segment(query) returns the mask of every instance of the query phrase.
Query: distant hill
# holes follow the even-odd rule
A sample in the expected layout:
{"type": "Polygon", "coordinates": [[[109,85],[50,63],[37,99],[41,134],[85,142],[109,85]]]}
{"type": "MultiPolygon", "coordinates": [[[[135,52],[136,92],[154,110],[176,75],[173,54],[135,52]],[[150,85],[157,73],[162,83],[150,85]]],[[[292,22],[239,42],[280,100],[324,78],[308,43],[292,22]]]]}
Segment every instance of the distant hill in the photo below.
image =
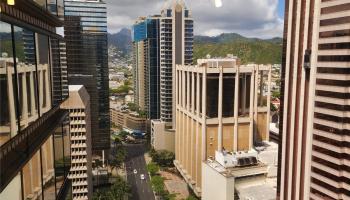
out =
{"type": "Polygon", "coordinates": [[[123,28],[120,32],[113,34],[108,33],[108,44],[109,46],[112,45],[116,47],[117,49],[121,51],[126,55],[130,54],[132,50],[132,43],[131,30],[126,28],[123,28]]]}
{"type": "Polygon", "coordinates": [[[238,34],[234,33],[224,33],[215,37],[203,36],[194,36],[194,58],[195,62],[198,58],[204,58],[208,53],[213,57],[224,57],[228,54],[232,54],[239,57],[242,63],[251,63],[253,62],[259,64],[277,64],[281,63],[282,53],[282,38],[263,39],[255,38],[248,38],[238,34]]]}

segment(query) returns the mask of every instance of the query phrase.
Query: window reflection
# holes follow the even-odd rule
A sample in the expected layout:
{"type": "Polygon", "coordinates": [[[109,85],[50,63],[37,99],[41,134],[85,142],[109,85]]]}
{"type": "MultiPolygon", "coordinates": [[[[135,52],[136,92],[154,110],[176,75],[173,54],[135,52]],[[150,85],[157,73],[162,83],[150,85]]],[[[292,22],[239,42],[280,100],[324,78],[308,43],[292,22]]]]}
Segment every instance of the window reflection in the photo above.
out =
{"type": "Polygon", "coordinates": [[[56,195],[57,195],[64,181],[65,175],[64,155],[63,141],[62,128],[63,127],[60,127],[56,129],[53,136],[54,138],[54,147],[55,145],[54,154],[55,162],[54,162],[56,181],[56,195]]]}
{"type": "Polygon", "coordinates": [[[0,21],[0,51],[1,55],[0,60],[0,100],[1,104],[0,109],[0,146],[9,140],[13,136],[17,134],[18,127],[17,120],[16,112],[17,108],[16,101],[16,90],[14,85],[15,81],[13,79],[15,78],[14,73],[14,66],[13,51],[11,31],[11,25],[0,21]]]}
{"type": "Polygon", "coordinates": [[[18,87],[19,109],[20,121],[20,125],[22,130],[27,127],[30,123],[34,122],[38,117],[38,105],[37,91],[35,83],[36,81],[35,51],[34,32],[15,26],[14,27],[14,40],[15,44],[16,60],[17,73],[18,87]]]}
{"type": "Polygon", "coordinates": [[[23,193],[24,199],[31,199],[35,200],[37,199],[41,199],[42,191],[41,178],[41,170],[40,155],[40,151],[37,151],[28,163],[24,166],[23,171],[23,193]]]}
{"type": "Polygon", "coordinates": [[[41,148],[42,154],[42,164],[43,184],[43,189],[44,199],[47,200],[55,200],[56,196],[55,181],[54,165],[53,148],[53,136],[50,136],[47,141],[43,144],[41,148]]]}
{"type": "Polygon", "coordinates": [[[40,111],[41,115],[47,112],[51,107],[51,99],[50,90],[51,88],[50,79],[49,52],[49,44],[48,37],[44,35],[36,33],[36,37],[37,65],[37,73],[39,93],[39,103],[40,111]]]}

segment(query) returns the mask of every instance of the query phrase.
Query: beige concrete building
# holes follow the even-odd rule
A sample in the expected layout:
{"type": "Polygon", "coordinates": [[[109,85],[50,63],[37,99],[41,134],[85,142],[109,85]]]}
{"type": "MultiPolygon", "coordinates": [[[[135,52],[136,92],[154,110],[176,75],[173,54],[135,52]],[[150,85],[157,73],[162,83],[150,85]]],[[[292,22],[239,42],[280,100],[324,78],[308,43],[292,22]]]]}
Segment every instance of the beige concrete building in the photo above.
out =
{"type": "Polygon", "coordinates": [[[145,132],[146,132],[147,128],[147,120],[145,117],[141,117],[137,114],[139,113],[133,112],[125,111],[118,108],[110,108],[111,122],[120,127],[129,129],[134,130],[139,130],[145,132]]]}
{"type": "Polygon", "coordinates": [[[160,120],[152,120],[151,123],[151,143],[152,147],[156,150],[167,150],[173,152],[175,152],[175,130],[167,129],[166,130],[165,123],[164,123],[160,120]]]}
{"type": "Polygon", "coordinates": [[[283,56],[282,69],[282,92],[280,132],[280,177],[278,194],[277,198],[285,200],[306,199],[320,200],[325,199],[350,199],[350,117],[350,86],[350,0],[329,0],[315,1],[311,0],[303,1],[291,0],[286,2],[283,56]]]}
{"type": "Polygon", "coordinates": [[[225,180],[230,187],[228,196],[221,199],[232,199],[235,188],[232,181],[226,178],[231,177],[240,177],[235,174],[226,176],[221,168],[227,171],[235,171],[242,176],[264,176],[267,168],[257,160],[257,153],[253,147],[258,144],[269,140],[269,131],[270,89],[269,84],[271,77],[271,65],[240,65],[237,58],[226,58],[224,59],[200,59],[197,66],[177,66],[176,73],[176,122],[175,150],[176,158],[174,164],[196,194],[204,199],[211,199],[209,193],[201,189],[210,186],[215,187],[210,191],[214,192],[220,185],[212,185],[213,177],[205,180],[211,168],[217,170],[214,174],[220,179],[225,180]],[[247,174],[243,170],[253,171],[247,174]],[[217,165],[222,167],[214,167],[217,165]]]}
{"type": "Polygon", "coordinates": [[[91,146],[91,130],[90,107],[90,99],[89,95],[84,86],[80,85],[69,85],[69,98],[62,104],[62,108],[69,110],[71,138],[71,168],[68,176],[72,181],[72,196],[73,200],[84,200],[91,199],[93,190],[92,175],[92,162],[91,155],[92,157],[91,146]]]}

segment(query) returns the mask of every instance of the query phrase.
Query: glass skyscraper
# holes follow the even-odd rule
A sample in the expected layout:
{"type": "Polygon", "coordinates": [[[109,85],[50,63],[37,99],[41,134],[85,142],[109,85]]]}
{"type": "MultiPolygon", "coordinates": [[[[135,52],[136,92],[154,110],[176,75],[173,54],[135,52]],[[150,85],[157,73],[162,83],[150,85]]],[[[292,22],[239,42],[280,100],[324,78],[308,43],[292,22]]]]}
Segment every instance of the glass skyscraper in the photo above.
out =
{"type": "Polygon", "coordinates": [[[70,189],[70,182],[67,178],[70,167],[70,153],[69,126],[67,126],[68,112],[59,107],[67,96],[63,95],[63,91],[67,83],[62,80],[64,70],[61,66],[61,55],[59,44],[63,39],[62,35],[58,34],[58,28],[62,27],[63,23],[58,16],[63,8],[63,0],[47,1],[37,0],[31,1],[17,0],[15,5],[10,5],[1,0],[0,25],[0,199],[18,200],[23,199],[64,199],[70,189]]]}
{"type": "Polygon", "coordinates": [[[160,40],[159,33],[159,17],[155,16],[153,17],[141,18],[135,23],[133,27],[134,39],[134,60],[135,66],[133,69],[134,75],[134,79],[135,91],[135,102],[139,104],[141,108],[147,113],[149,119],[160,119],[160,57],[159,44],[160,40]]]}
{"type": "Polygon", "coordinates": [[[106,5],[103,1],[99,0],[65,0],[65,34],[67,54],[68,76],[69,84],[74,85],[84,85],[91,97],[91,111],[92,145],[92,149],[94,153],[98,153],[102,150],[109,149],[110,142],[109,97],[108,72],[107,33],[107,28],[106,5]]]}

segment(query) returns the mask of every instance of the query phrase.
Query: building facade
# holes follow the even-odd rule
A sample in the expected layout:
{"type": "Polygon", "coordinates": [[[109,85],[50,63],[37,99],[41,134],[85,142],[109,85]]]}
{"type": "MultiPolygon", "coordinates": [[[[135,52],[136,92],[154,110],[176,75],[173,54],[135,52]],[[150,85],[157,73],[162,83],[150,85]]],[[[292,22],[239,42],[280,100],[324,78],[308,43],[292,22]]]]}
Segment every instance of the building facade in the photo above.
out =
{"type": "Polygon", "coordinates": [[[172,117],[175,110],[175,101],[173,100],[175,96],[175,87],[173,83],[175,82],[175,64],[188,65],[193,64],[193,21],[191,13],[183,1],[178,1],[172,0],[167,2],[160,15],[156,15],[149,17],[142,17],[137,20],[133,27],[134,33],[134,53],[135,101],[149,113],[149,119],[161,119],[165,124],[168,129],[173,129],[176,119],[172,117]]]}
{"type": "Polygon", "coordinates": [[[146,117],[142,117],[140,116],[135,112],[124,111],[117,108],[111,108],[110,110],[111,118],[111,122],[118,126],[122,128],[126,128],[132,130],[136,130],[144,132],[148,131],[147,130],[147,121],[146,117]]]}
{"type": "Polygon", "coordinates": [[[175,99],[176,94],[175,85],[175,65],[189,65],[193,64],[193,24],[192,13],[185,5],[184,1],[180,0],[181,1],[169,1],[170,5],[165,9],[161,11],[160,28],[160,107],[161,105],[160,116],[161,121],[166,123],[166,127],[171,129],[175,127],[175,112],[176,108],[175,99]]]}
{"type": "MultiPolygon", "coordinates": [[[[176,118],[175,151],[176,160],[173,162],[186,181],[196,194],[206,200],[222,186],[211,185],[212,189],[208,190],[211,180],[205,180],[201,177],[210,177],[208,169],[217,168],[226,171],[225,177],[217,178],[227,181],[232,177],[243,177],[248,175],[265,176],[266,172],[266,166],[258,164],[257,152],[252,148],[269,140],[270,90],[269,84],[271,79],[271,65],[240,65],[236,58],[226,58],[224,59],[198,59],[198,66],[190,66],[178,65],[176,72],[176,101],[177,105],[176,118]],[[244,173],[246,165],[249,169],[249,173],[244,173]],[[239,171],[234,175],[230,174],[230,171],[239,171]],[[243,171],[237,170],[240,166],[243,171]]],[[[231,193],[225,199],[232,199],[235,190],[234,185],[229,184],[231,188],[227,187],[224,193],[231,193]]]]}
{"type": "Polygon", "coordinates": [[[107,36],[107,28],[106,5],[102,0],[65,0],[65,34],[67,54],[68,76],[69,84],[74,85],[84,85],[90,95],[91,105],[91,122],[92,144],[92,149],[94,153],[100,153],[101,150],[106,150],[110,148],[110,137],[109,100],[108,69],[107,36]]]}
{"type": "Polygon", "coordinates": [[[69,126],[66,122],[68,118],[68,112],[59,108],[61,104],[65,99],[64,90],[67,86],[61,81],[64,70],[61,65],[59,43],[64,39],[58,34],[63,24],[58,15],[63,12],[63,1],[42,1],[38,0],[32,1],[16,0],[13,5],[8,5],[5,1],[1,1],[0,24],[0,134],[0,199],[20,200],[25,199],[61,199],[71,195],[68,191],[70,187],[70,182],[67,178],[70,166],[70,155],[69,126]]]}
{"type": "Polygon", "coordinates": [[[280,132],[280,163],[278,199],[350,199],[349,152],[349,91],[350,45],[350,5],[349,1],[312,1],[298,1],[290,0],[286,2],[283,58],[282,69],[282,92],[280,132]]]}
{"type": "Polygon", "coordinates": [[[72,180],[72,200],[87,200],[92,198],[93,187],[92,176],[92,167],[91,138],[90,99],[89,95],[83,85],[69,85],[69,98],[63,103],[61,107],[69,111],[70,122],[71,158],[71,167],[68,178],[72,180]]]}
{"type": "Polygon", "coordinates": [[[134,89],[135,103],[139,105],[141,109],[145,111],[148,115],[149,119],[160,119],[160,52],[159,17],[154,16],[152,17],[147,17],[139,18],[136,22],[133,27],[133,34],[134,66],[133,70],[134,74],[134,89]]]}

